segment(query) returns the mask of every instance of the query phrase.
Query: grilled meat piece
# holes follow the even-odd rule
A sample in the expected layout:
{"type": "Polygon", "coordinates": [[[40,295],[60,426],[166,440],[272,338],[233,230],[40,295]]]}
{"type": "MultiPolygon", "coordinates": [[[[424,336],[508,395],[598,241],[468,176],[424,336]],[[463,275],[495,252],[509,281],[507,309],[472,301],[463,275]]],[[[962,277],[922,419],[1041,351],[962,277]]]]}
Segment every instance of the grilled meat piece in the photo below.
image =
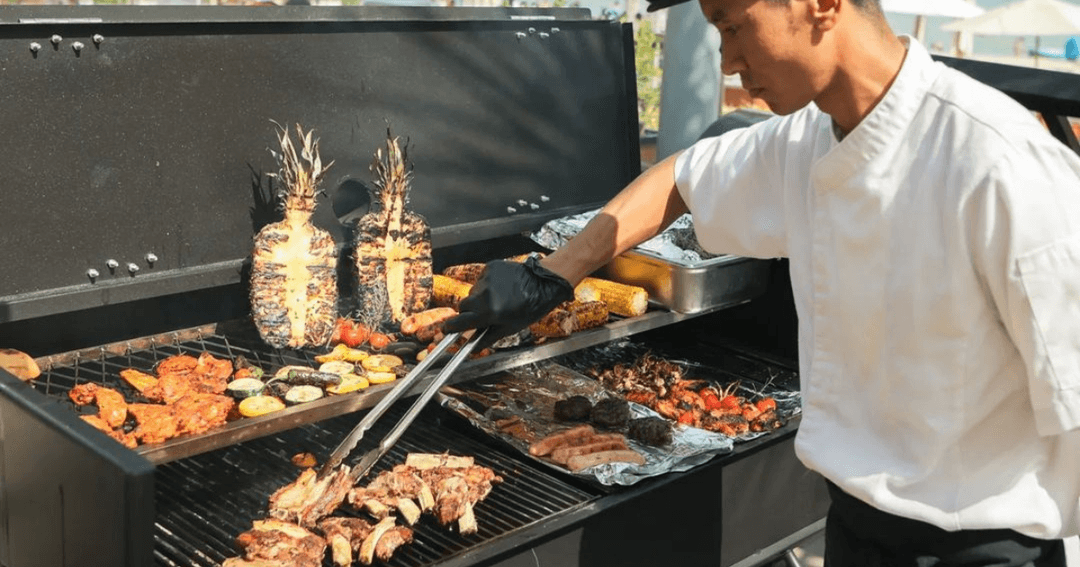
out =
{"type": "Polygon", "coordinates": [[[620,427],[626,424],[630,417],[630,411],[629,404],[625,399],[621,398],[610,397],[597,402],[592,408],[589,419],[594,423],[602,426],[615,427],[620,427]]]}
{"type": "Polygon", "coordinates": [[[99,411],[98,416],[103,420],[110,430],[121,426],[127,418],[128,412],[128,405],[121,393],[115,390],[92,383],[78,384],[69,391],[69,396],[76,405],[97,404],[99,411]]]}
{"type": "Polygon", "coordinates": [[[672,443],[672,426],[670,422],[662,418],[650,416],[631,420],[628,425],[628,433],[629,437],[647,445],[654,446],[663,446],[672,443]]]}
{"type": "Polygon", "coordinates": [[[136,437],[133,434],[125,432],[121,429],[114,429],[98,415],[81,415],[80,418],[96,428],[104,432],[117,441],[129,448],[134,448],[138,445],[136,437]]]}
{"type": "Polygon", "coordinates": [[[214,394],[224,394],[233,370],[232,361],[225,359],[219,359],[204,351],[198,358],[188,355],[175,355],[160,362],[156,369],[157,377],[155,382],[140,391],[148,400],[170,404],[191,393],[214,394]]]}
{"type": "MultiPolygon", "coordinates": [[[[312,532],[298,525],[276,520],[255,520],[252,529],[239,535],[236,542],[244,554],[243,559],[249,561],[270,561],[282,566],[299,567],[321,567],[327,544],[325,540],[312,532]]],[[[235,567],[244,563],[232,562],[235,567]]]]}
{"type": "Polygon", "coordinates": [[[180,435],[203,433],[211,429],[225,424],[228,415],[235,403],[231,397],[213,394],[197,393],[188,393],[172,404],[130,404],[127,409],[134,417],[138,425],[133,433],[140,442],[145,444],[162,442],[180,435]]]}
{"type": "Polygon", "coordinates": [[[296,481],[276,491],[270,498],[270,516],[281,520],[294,521],[303,527],[314,527],[318,521],[334,512],[348,495],[352,484],[349,474],[349,467],[343,465],[320,480],[315,469],[305,469],[296,481]]]}
{"type": "Polygon", "coordinates": [[[575,395],[568,398],[556,401],[553,408],[553,415],[556,420],[563,421],[571,421],[576,422],[588,420],[593,407],[592,403],[587,397],[579,395],[575,395]]]}
{"type": "Polygon", "coordinates": [[[423,512],[432,512],[441,524],[446,525],[457,522],[461,533],[474,533],[477,528],[472,508],[477,503],[485,498],[495,484],[502,482],[502,478],[486,467],[474,465],[471,458],[446,455],[424,454],[410,454],[405,465],[400,463],[391,470],[382,472],[366,486],[353,489],[349,496],[349,501],[354,507],[364,509],[376,517],[385,518],[395,509],[399,512],[412,524],[415,511],[410,508],[415,505],[423,512]]]}
{"type": "Polygon", "coordinates": [[[358,553],[364,540],[373,531],[373,526],[363,519],[339,517],[330,517],[322,520],[318,523],[318,527],[325,537],[331,549],[331,556],[335,565],[346,567],[352,565],[354,553],[358,553]]]}
{"type": "Polygon", "coordinates": [[[370,564],[373,557],[387,562],[397,548],[412,541],[414,532],[406,526],[395,526],[392,518],[384,519],[374,526],[365,520],[354,518],[332,517],[320,521],[318,526],[325,536],[331,547],[332,558],[335,564],[344,567],[352,564],[354,554],[363,564],[370,564]],[[365,555],[366,550],[370,555],[365,555]]]}
{"type": "Polygon", "coordinates": [[[411,179],[406,152],[388,130],[386,148],[377,150],[371,169],[377,175],[371,197],[372,209],[358,221],[355,230],[355,262],[357,278],[357,298],[363,323],[373,330],[390,323],[400,323],[408,315],[425,310],[430,306],[433,290],[432,253],[429,226],[423,217],[407,208],[411,179]]]}
{"type": "Polygon", "coordinates": [[[142,393],[151,387],[157,384],[158,380],[156,376],[131,368],[120,370],[120,375],[122,379],[138,391],[142,393]]]}
{"type": "Polygon", "coordinates": [[[254,322],[263,340],[275,348],[294,348],[325,345],[330,341],[337,316],[337,260],[334,242],[329,233],[313,225],[310,220],[316,204],[315,199],[318,186],[330,164],[324,167],[319,156],[318,143],[310,130],[306,135],[298,124],[296,130],[302,145],[298,153],[286,128],[279,126],[278,139],[280,147],[278,177],[285,186],[283,197],[284,220],[264,226],[254,238],[250,285],[250,298],[254,322]]]}

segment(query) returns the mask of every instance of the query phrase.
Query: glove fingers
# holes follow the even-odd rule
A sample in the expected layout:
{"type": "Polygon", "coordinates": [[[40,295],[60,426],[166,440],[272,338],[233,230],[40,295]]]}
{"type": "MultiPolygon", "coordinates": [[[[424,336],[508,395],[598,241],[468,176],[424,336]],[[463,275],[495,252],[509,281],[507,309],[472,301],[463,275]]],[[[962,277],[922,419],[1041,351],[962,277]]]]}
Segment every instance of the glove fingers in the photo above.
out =
{"type": "Polygon", "coordinates": [[[484,326],[485,321],[483,317],[480,313],[472,312],[463,312],[458,315],[444,321],[442,325],[444,332],[459,332],[484,326]]]}

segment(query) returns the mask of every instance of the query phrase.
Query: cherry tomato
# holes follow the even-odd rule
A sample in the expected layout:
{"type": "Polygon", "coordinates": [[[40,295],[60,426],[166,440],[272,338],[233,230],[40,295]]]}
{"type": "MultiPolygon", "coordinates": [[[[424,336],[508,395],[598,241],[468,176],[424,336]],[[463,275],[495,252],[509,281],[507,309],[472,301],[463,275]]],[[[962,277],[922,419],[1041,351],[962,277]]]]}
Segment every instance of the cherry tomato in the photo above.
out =
{"type": "Polygon", "coordinates": [[[393,340],[391,336],[380,332],[372,332],[367,339],[372,348],[376,350],[381,350],[390,344],[393,340]]]}
{"type": "Polygon", "coordinates": [[[771,398],[763,398],[755,404],[757,409],[761,412],[765,412],[771,410],[775,410],[777,406],[775,400],[771,398]]]}

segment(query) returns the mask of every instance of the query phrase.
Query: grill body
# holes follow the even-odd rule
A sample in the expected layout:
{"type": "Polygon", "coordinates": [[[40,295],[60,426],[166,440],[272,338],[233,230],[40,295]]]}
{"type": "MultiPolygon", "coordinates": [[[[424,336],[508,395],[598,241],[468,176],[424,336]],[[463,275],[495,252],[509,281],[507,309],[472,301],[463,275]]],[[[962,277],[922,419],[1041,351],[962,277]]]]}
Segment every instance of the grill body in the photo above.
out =
{"type": "MultiPolygon", "coordinates": [[[[89,381],[123,389],[116,373],[127,366],[148,370],[154,362],[180,352],[245,357],[270,366],[312,362],[312,351],[272,351],[250,339],[245,278],[252,235],[278,217],[266,174],[272,171],[273,120],[317,130],[324,160],[334,160],[314,221],[345,247],[349,221],[367,212],[370,157],[388,128],[407,139],[415,165],[412,204],[432,225],[436,266],[502,257],[532,249],[521,235],[556,217],[596,208],[640,173],[632,38],[630,26],[590,19],[587,11],[574,9],[216,8],[15,6],[0,13],[0,43],[11,106],[34,111],[0,116],[5,225],[0,248],[0,346],[18,348],[49,362],[46,376],[29,385],[0,370],[0,565],[7,567],[88,567],[211,566],[232,555],[232,539],[265,512],[267,495],[299,474],[287,457],[306,449],[323,458],[379,396],[312,404],[161,448],[130,452],[81,420],[66,394],[74,385],[89,381]]],[[[613,489],[539,466],[437,406],[426,410],[380,467],[399,462],[407,451],[469,453],[507,479],[476,509],[481,533],[465,538],[431,525],[420,526],[416,543],[399,550],[389,565],[513,565],[548,556],[568,565],[654,565],[676,556],[690,563],[733,565],[795,538],[825,514],[820,481],[796,463],[791,446],[798,422],[691,471],[613,489]],[[798,513],[778,512],[795,501],[798,513]]],[[[665,326],[646,341],[687,343],[741,310],[625,320],[562,343],[567,351],[665,326]]],[[[529,352],[471,366],[473,375],[556,356],[561,347],[542,345],[529,352]]],[[[750,378],[788,363],[735,357],[721,363],[750,378]]],[[[767,305],[793,315],[789,299],[765,299],[767,305]]],[[[364,441],[378,440],[392,415],[364,441]]],[[[794,337],[793,328],[764,335],[794,337]]]]}

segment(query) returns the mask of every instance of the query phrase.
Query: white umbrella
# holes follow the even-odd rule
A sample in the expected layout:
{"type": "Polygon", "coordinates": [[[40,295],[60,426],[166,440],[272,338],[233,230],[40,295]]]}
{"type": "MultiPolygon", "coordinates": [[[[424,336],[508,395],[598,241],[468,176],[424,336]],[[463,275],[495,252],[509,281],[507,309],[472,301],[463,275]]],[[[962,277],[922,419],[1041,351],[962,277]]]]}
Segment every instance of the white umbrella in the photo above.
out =
{"type": "Polygon", "coordinates": [[[942,26],[945,30],[959,32],[969,32],[976,35],[1035,36],[1080,34],[1080,6],[1060,0],[1021,0],[986,12],[982,15],[958,21],[942,26]]]}
{"type": "Polygon", "coordinates": [[[916,16],[914,35],[920,43],[925,43],[926,16],[935,16],[955,18],[969,18],[983,14],[985,10],[965,0],[882,0],[882,7],[884,11],[893,13],[910,14],[916,16]]]}
{"type": "Polygon", "coordinates": [[[964,0],[882,0],[882,7],[885,12],[908,14],[923,16],[937,16],[955,18],[967,18],[983,14],[985,10],[964,0]]]}

